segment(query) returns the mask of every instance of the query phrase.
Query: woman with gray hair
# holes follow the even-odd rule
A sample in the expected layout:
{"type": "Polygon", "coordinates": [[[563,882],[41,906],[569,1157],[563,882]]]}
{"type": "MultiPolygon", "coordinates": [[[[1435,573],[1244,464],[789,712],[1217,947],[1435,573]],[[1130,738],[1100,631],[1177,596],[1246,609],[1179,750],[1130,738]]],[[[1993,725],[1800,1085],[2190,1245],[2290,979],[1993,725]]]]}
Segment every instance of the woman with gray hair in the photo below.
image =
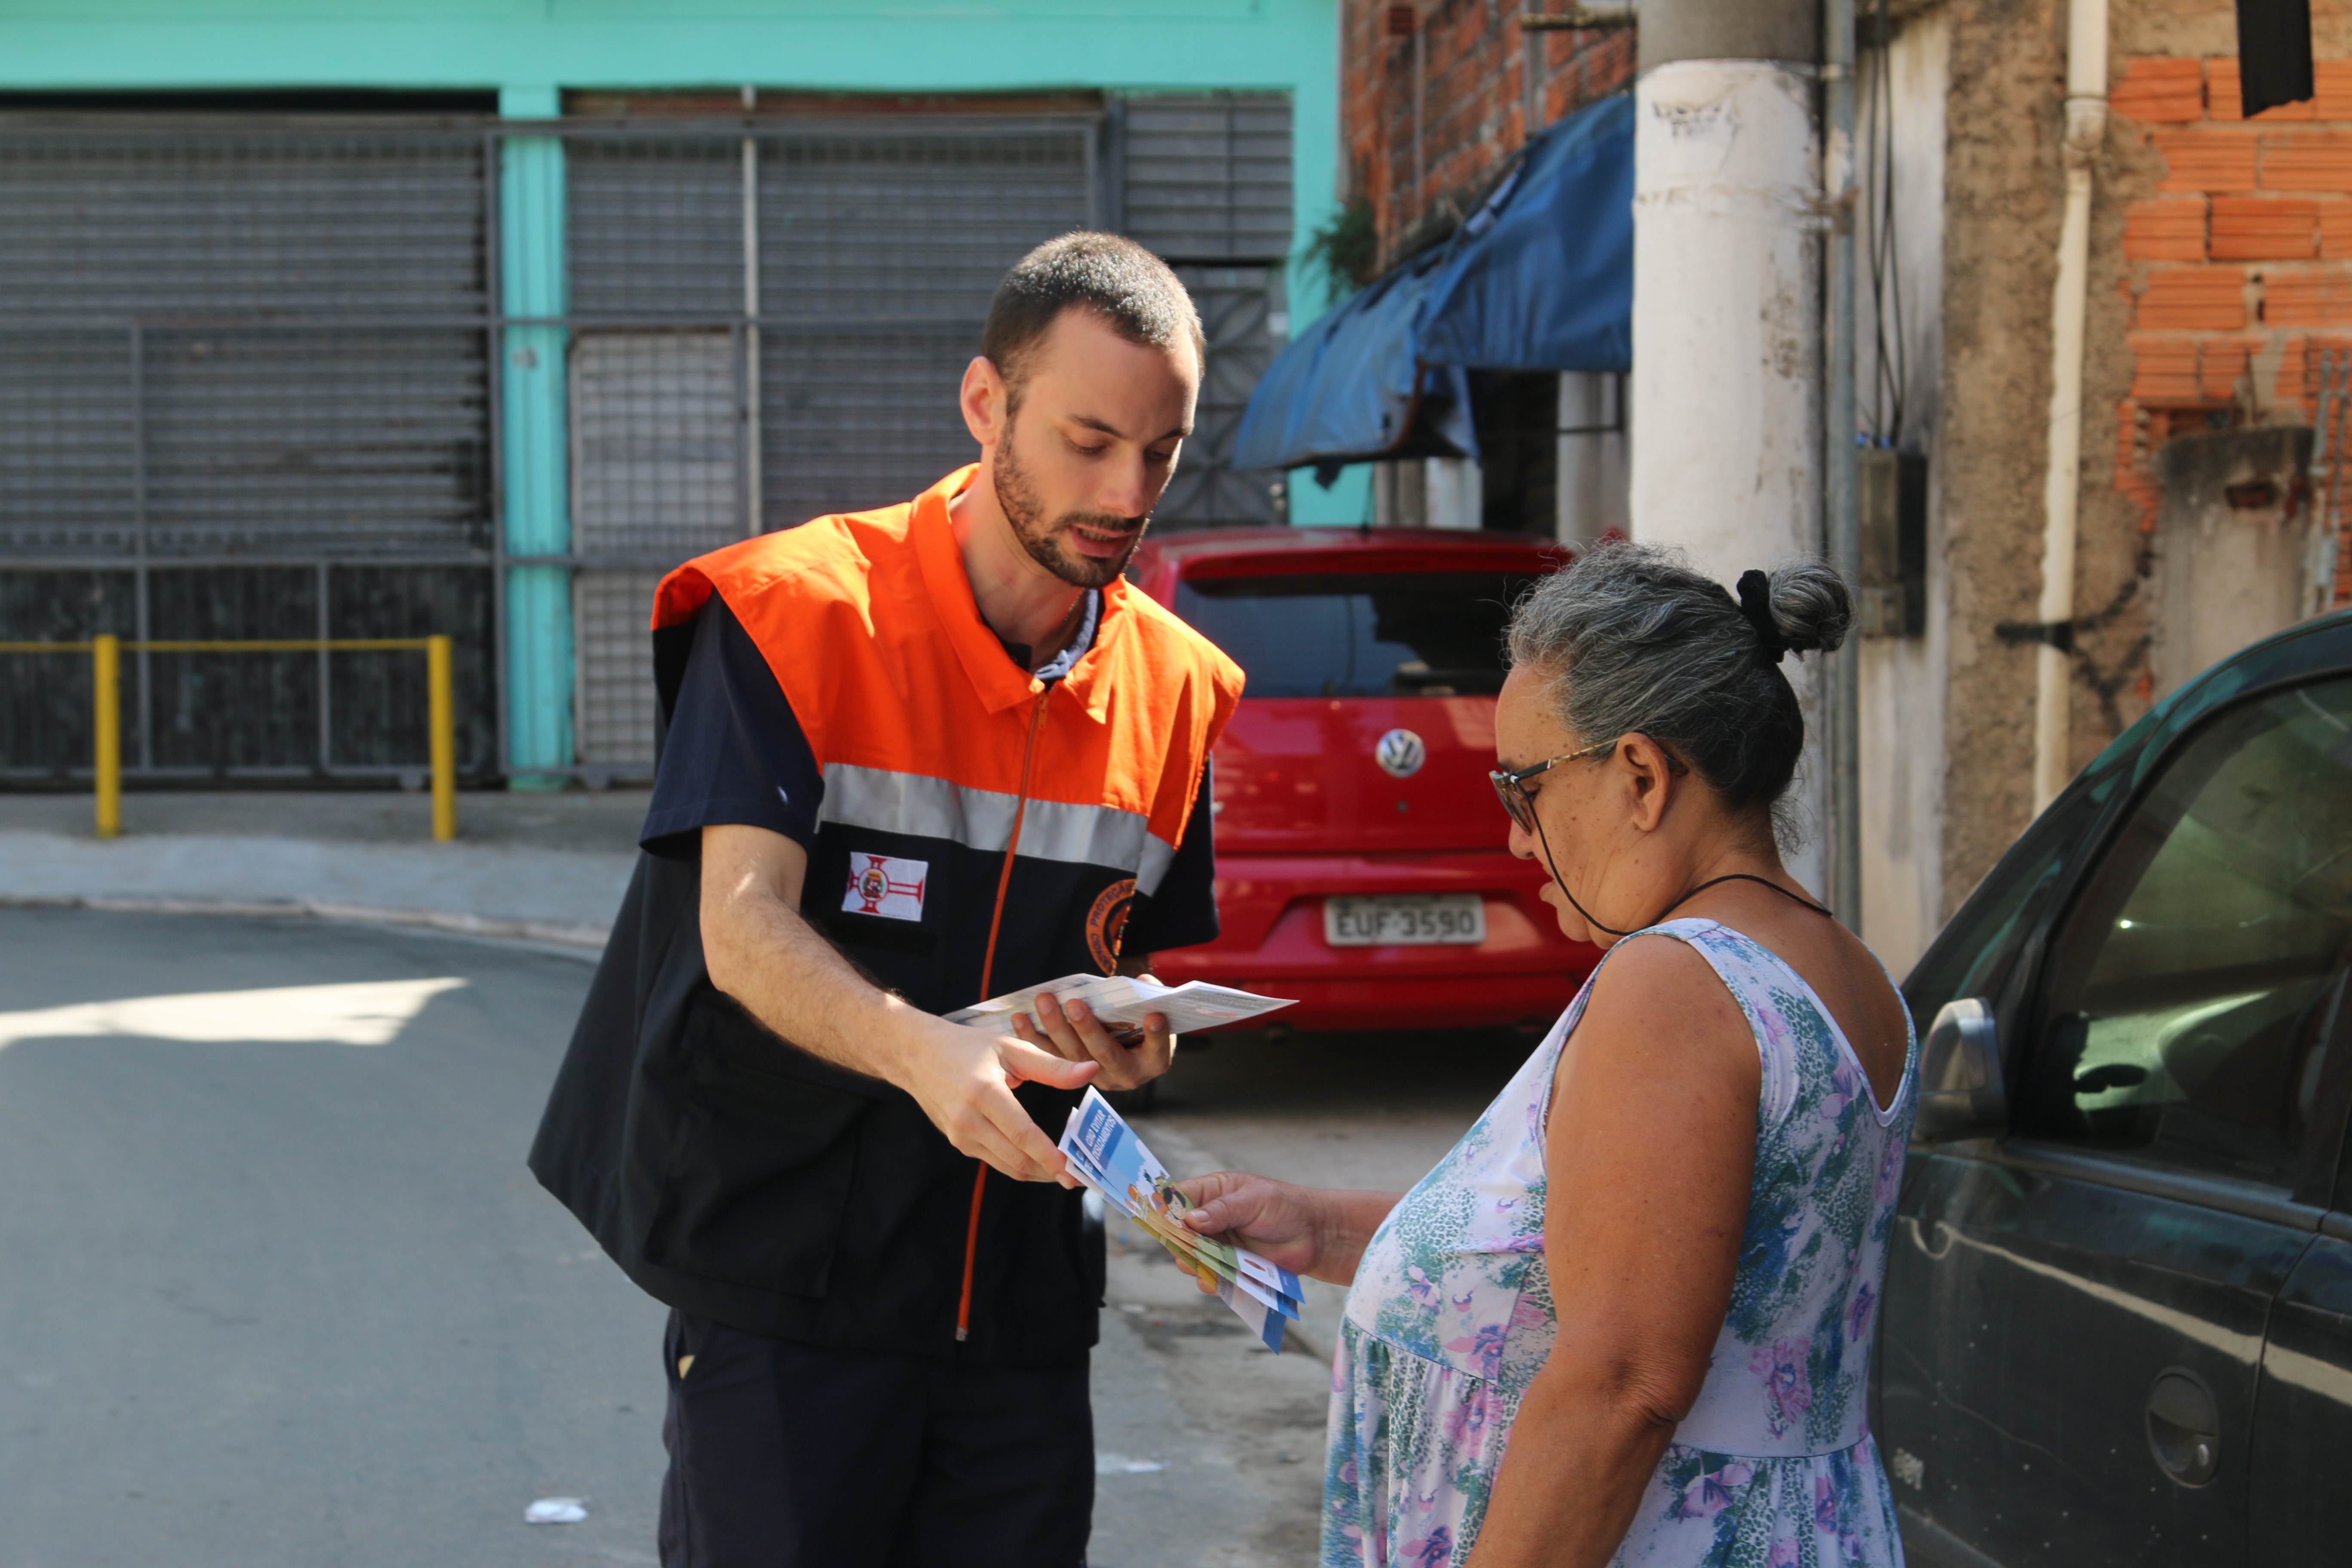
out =
{"type": "Polygon", "coordinates": [[[1914,1055],[1908,1015],[1885,970],[1781,865],[1774,820],[1802,750],[1803,723],[1782,655],[1837,647],[1850,623],[1844,585],[1818,564],[1745,574],[1735,597],[1664,551],[1618,544],[1596,550],[1523,599],[1509,627],[1512,668],[1496,709],[1497,787],[1515,855],[1542,859],[1562,931],[1608,950],[1577,999],[1467,1136],[1408,1194],[1308,1189],[1231,1172],[1185,1183],[1194,1227],[1241,1241],[1299,1273],[1351,1285],[1335,1366],[1320,1563],[1328,1568],[1639,1564],[1779,1568],[1902,1563],[1893,1501],[1864,1419],[1876,1300],[1913,1107],[1914,1055]]]}

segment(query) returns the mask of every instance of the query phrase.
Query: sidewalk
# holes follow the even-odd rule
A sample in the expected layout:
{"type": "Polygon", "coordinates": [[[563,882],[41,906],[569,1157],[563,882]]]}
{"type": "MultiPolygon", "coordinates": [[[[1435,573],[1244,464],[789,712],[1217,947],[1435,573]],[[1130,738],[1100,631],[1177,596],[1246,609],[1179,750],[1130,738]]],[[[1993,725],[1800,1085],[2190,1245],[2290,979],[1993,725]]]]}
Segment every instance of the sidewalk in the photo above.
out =
{"type": "Polygon", "coordinates": [[[335,919],[373,920],[560,943],[588,951],[600,948],[630,876],[646,792],[614,790],[532,794],[471,792],[459,795],[457,842],[438,844],[430,837],[430,798],[425,792],[255,791],[125,793],[122,836],[109,843],[93,837],[89,795],[0,794],[0,904],[76,903],[91,907],[309,914],[335,919]]]}

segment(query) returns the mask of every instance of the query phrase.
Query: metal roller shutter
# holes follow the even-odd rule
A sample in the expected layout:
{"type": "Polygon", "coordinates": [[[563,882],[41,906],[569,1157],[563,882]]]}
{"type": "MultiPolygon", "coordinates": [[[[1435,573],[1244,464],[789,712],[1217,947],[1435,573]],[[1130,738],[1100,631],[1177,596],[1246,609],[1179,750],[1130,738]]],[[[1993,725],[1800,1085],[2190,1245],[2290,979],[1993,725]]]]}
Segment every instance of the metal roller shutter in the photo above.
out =
{"type": "Polygon", "coordinates": [[[742,535],[745,509],[740,435],[741,402],[738,335],[724,329],[683,328],[667,331],[583,330],[570,351],[574,550],[589,561],[643,557],[657,567],[586,566],[575,574],[576,740],[580,765],[598,773],[630,777],[649,775],[653,760],[653,688],[648,621],[652,593],[664,569],[742,535]]]}
{"type": "Polygon", "coordinates": [[[583,326],[573,334],[570,365],[573,548],[588,563],[574,574],[575,731],[579,764],[593,777],[649,777],[654,761],[655,706],[648,621],[653,593],[666,569],[743,534],[750,511],[741,433],[745,413],[743,166],[739,141],[706,133],[683,137],[576,135],[566,145],[572,306],[584,323],[604,318],[624,325],[583,326]]]}
{"type": "MultiPolygon", "coordinates": [[[[131,557],[137,551],[136,434],[132,418],[135,343],[124,329],[58,330],[18,321],[11,298],[9,317],[0,322],[0,552],[11,555],[83,555],[131,557]]],[[[20,222],[8,213],[8,170],[0,163],[0,256],[5,255],[20,222]]]]}
{"type": "Polygon", "coordinates": [[[782,117],[726,126],[583,128],[567,139],[573,331],[572,374],[579,733],[583,767],[627,776],[650,766],[652,727],[646,614],[658,571],[744,532],[902,500],[973,455],[955,392],[1003,269],[1043,239],[1105,218],[1100,187],[1124,188],[1124,227],[1177,265],[1199,303],[1212,344],[1194,437],[1159,515],[1169,525],[1276,521],[1269,475],[1236,473],[1223,458],[1243,405],[1280,342],[1281,279],[1292,213],[1289,104],[1280,96],[1221,94],[1129,102],[1113,166],[1097,157],[1102,121],[1093,113],[782,117]],[[746,288],[746,210],[753,216],[756,290],[746,288]],[[744,138],[755,146],[751,189],[745,190],[744,138]],[[740,434],[756,417],[756,451],[740,434]]]}
{"type": "Polygon", "coordinates": [[[1010,118],[800,124],[761,138],[761,296],[765,322],[761,369],[763,514],[769,528],[790,526],[813,516],[888,504],[906,499],[976,454],[957,406],[957,385],[978,344],[989,301],[1004,270],[1034,246],[1091,221],[1094,118],[1026,120],[1010,118]]]}
{"type": "Polygon", "coordinates": [[[646,614],[661,570],[751,531],[905,500],[974,454],[955,394],[1002,272],[1034,244],[1087,223],[1094,209],[1094,115],[795,119],[733,131],[580,132],[567,143],[574,333],[571,369],[575,548],[585,560],[574,584],[578,735],[583,768],[623,777],[650,771],[654,725],[646,614]],[[745,281],[747,193],[756,218],[757,317],[745,281]],[[752,188],[745,191],[743,137],[756,148],[752,188]],[[740,433],[757,416],[758,450],[748,450],[740,433]]]}
{"type": "Polygon", "coordinates": [[[1217,93],[1199,95],[1129,98],[1124,103],[1124,232],[1171,261],[1281,262],[1290,249],[1294,197],[1291,105],[1284,95],[1217,93]]]}
{"type": "Polygon", "coordinates": [[[1194,431],[1155,517],[1163,528],[1281,522],[1275,491],[1280,473],[1235,470],[1229,462],[1232,442],[1252,391],[1282,343],[1286,329],[1283,277],[1292,235],[1293,184],[1290,102],[1280,95],[1221,93],[1126,100],[1120,137],[1125,232],[1171,263],[1192,292],[1210,346],[1194,431]]]}
{"type": "MultiPolygon", "coordinates": [[[[478,129],[409,123],[65,122],[22,118],[0,122],[0,567],[15,591],[0,597],[0,637],[82,637],[98,630],[184,637],[454,634],[460,641],[461,766],[492,765],[489,533],[485,148],[478,129]],[[24,604],[114,564],[132,587],[88,596],[86,614],[26,620],[24,604]],[[401,605],[408,625],[362,631],[347,624],[355,605],[401,605]]],[[[161,656],[131,661],[126,758],[134,770],[308,772],[422,765],[422,706],[364,669],[370,656],[161,656]]],[[[0,726],[0,770],[87,765],[88,722],[37,742],[30,719],[50,704],[26,686],[56,678],[0,659],[0,708],[28,721],[0,726]]]]}
{"type": "Polygon", "coordinates": [[[723,322],[740,316],[744,310],[741,159],[739,140],[709,132],[672,136],[636,132],[622,135],[576,134],[566,141],[568,246],[572,310],[583,317],[697,318],[723,322]]]}
{"type": "Polygon", "coordinates": [[[7,471],[26,477],[0,500],[0,549],[14,553],[124,553],[142,521],[151,554],[204,555],[233,551],[365,552],[486,546],[485,378],[480,331],[446,323],[484,312],[482,151],[478,139],[202,130],[39,132],[0,128],[0,353],[9,385],[61,388],[68,401],[45,418],[0,426],[7,471]],[[58,511],[45,505],[45,486],[88,499],[58,511]]]}
{"type": "Polygon", "coordinates": [[[1176,267],[1201,316],[1208,346],[1202,384],[1196,405],[1194,433],[1186,442],[1177,468],[1154,514],[1157,526],[1167,528],[1279,524],[1284,519],[1273,488],[1283,479],[1279,472],[1235,469],[1230,457],[1241,417],[1258,382],[1282,345],[1275,329],[1284,296],[1283,269],[1277,265],[1224,266],[1189,264],[1176,267]]]}
{"type": "Polygon", "coordinates": [[[644,780],[653,775],[656,713],[649,612],[663,570],[596,569],[578,572],[572,584],[576,657],[575,732],[580,766],[593,780],[644,780]]]}

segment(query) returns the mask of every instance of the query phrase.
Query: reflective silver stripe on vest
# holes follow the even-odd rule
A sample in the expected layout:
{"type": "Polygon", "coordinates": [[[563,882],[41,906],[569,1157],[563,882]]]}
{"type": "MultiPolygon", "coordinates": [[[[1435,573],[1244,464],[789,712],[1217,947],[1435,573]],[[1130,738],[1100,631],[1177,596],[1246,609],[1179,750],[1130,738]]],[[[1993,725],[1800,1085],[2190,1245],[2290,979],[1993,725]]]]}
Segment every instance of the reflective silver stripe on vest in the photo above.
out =
{"type": "MultiPolygon", "coordinates": [[[[947,840],[984,852],[1002,852],[1007,845],[1019,802],[1014,795],[957,785],[943,779],[850,764],[827,763],[823,770],[825,788],[818,822],[947,840]]],[[[1032,799],[1022,816],[1022,836],[1017,853],[1029,858],[1113,868],[1134,875],[1140,893],[1155,893],[1174,855],[1173,847],[1150,833],[1144,816],[1103,805],[1087,805],[1032,799]]]]}
{"type": "Polygon", "coordinates": [[[1168,870],[1176,852],[1174,847],[1157,837],[1147,834],[1138,868],[1135,874],[1139,892],[1147,895],[1155,894],[1168,870]]]}

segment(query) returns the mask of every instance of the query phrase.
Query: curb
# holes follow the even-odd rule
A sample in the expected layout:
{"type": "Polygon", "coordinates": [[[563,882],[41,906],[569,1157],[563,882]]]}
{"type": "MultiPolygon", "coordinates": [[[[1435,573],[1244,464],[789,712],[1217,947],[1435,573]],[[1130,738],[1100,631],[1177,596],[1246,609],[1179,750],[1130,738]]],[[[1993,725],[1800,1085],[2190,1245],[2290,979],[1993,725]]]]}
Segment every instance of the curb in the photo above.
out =
{"type": "Polygon", "coordinates": [[[441,911],[393,910],[311,900],[200,900],[108,896],[0,896],[0,909],[86,909],[102,912],[310,919],[334,922],[428,929],[461,936],[522,941],[554,945],[571,956],[594,961],[610,937],[608,927],[566,925],[441,911]]]}

